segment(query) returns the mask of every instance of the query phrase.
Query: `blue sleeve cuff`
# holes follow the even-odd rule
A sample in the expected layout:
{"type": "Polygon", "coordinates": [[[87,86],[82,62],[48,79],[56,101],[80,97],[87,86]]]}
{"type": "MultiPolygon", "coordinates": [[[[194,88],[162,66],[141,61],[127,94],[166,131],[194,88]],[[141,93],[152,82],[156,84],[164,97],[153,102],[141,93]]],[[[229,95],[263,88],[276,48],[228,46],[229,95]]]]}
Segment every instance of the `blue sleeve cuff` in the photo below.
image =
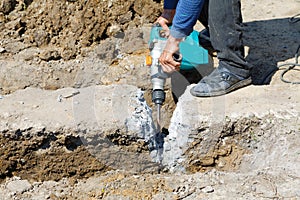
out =
{"type": "Polygon", "coordinates": [[[171,35],[175,38],[184,38],[188,36],[193,30],[194,29],[187,29],[183,30],[177,29],[173,26],[172,25],[170,32],[171,35]]]}

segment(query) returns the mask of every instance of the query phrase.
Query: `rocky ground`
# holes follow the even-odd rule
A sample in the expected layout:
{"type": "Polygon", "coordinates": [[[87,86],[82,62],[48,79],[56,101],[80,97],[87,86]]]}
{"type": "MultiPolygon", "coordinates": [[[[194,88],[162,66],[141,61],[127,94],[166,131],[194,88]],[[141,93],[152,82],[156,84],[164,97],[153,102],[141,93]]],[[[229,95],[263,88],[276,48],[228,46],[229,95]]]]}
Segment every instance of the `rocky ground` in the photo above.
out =
{"type": "MultiPolygon", "coordinates": [[[[281,70],[276,71],[280,64],[296,62],[295,54],[300,42],[300,22],[291,23],[290,17],[299,13],[300,1],[296,0],[282,1],[242,0],[242,9],[244,17],[244,41],[247,48],[247,60],[253,64],[253,85],[221,97],[201,99],[192,97],[188,88],[175,106],[170,89],[171,84],[169,79],[166,88],[167,100],[163,108],[164,146],[148,152],[155,134],[151,108],[149,71],[144,63],[151,24],[159,14],[162,1],[65,1],[1,0],[0,5],[0,148],[0,199],[292,199],[300,199],[300,136],[300,102],[299,85],[285,83],[280,80],[281,70]],[[162,155],[162,165],[155,162],[162,155]]],[[[300,75],[297,69],[286,74],[285,79],[298,82],[300,75]]],[[[203,76],[212,69],[200,71],[203,76]]],[[[216,66],[218,61],[214,58],[211,64],[216,66]]]]}

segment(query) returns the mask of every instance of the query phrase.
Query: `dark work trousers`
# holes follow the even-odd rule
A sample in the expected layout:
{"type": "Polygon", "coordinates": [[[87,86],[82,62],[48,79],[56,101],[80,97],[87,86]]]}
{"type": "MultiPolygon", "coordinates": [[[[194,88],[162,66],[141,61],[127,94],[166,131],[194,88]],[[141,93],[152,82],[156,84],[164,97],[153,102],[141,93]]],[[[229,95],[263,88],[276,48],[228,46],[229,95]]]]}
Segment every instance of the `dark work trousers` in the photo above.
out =
{"type": "Polygon", "coordinates": [[[244,48],[242,40],[242,25],[241,5],[240,0],[205,0],[202,10],[199,17],[199,21],[209,30],[211,43],[213,47],[217,52],[217,56],[219,60],[219,67],[224,67],[228,69],[231,73],[241,76],[245,78],[249,76],[252,66],[245,60],[244,55],[244,48]]]}

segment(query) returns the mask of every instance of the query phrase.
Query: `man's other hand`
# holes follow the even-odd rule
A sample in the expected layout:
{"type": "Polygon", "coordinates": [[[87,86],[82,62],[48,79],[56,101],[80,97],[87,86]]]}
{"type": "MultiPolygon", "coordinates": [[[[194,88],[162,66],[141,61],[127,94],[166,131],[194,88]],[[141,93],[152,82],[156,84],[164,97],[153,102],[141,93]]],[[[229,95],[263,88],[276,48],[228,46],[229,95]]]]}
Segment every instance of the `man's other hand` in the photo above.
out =
{"type": "Polygon", "coordinates": [[[175,54],[179,54],[179,43],[183,40],[181,39],[175,38],[170,35],[168,38],[166,45],[164,50],[160,56],[159,61],[162,67],[163,71],[167,73],[171,73],[177,71],[179,71],[181,63],[174,60],[173,55],[175,54]]]}
{"type": "Polygon", "coordinates": [[[168,25],[172,23],[176,10],[174,9],[164,9],[161,16],[157,19],[155,23],[159,23],[161,27],[165,30],[166,37],[170,36],[169,35],[169,31],[170,33],[169,27],[168,25]]]}

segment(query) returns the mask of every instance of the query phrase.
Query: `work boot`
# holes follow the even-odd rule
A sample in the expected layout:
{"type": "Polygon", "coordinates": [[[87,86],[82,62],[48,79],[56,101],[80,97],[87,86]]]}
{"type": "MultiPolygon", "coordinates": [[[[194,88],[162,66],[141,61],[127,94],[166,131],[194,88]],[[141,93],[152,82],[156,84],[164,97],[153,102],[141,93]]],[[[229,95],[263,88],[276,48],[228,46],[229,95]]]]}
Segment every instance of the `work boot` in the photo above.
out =
{"type": "Polygon", "coordinates": [[[239,76],[232,73],[227,69],[224,67],[220,67],[220,66],[214,70],[211,74],[203,78],[197,85],[192,88],[191,88],[190,92],[193,96],[202,97],[209,97],[223,95],[242,87],[249,85],[252,81],[250,76],[246,77],[239,76]]]}

